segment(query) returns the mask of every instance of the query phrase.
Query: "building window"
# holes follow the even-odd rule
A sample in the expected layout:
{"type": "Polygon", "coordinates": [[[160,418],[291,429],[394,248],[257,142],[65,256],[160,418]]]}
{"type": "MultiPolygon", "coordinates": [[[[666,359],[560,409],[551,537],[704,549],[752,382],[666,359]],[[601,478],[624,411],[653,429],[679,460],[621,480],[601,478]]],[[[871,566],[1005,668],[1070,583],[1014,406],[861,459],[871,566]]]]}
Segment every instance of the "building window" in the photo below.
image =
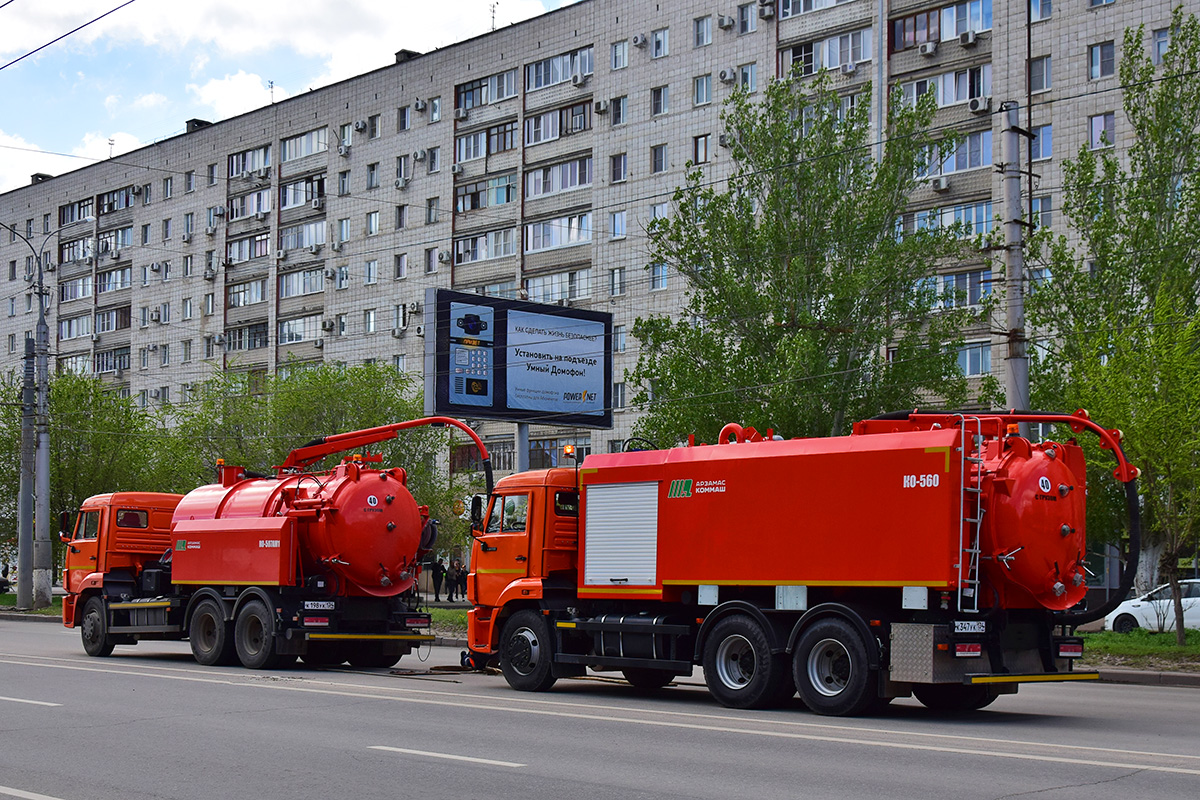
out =
{"type": "Polygon", "coordinates": [[[667,144],[658,144],[651,147],[652,163],[651,172],[655,174],[665,172],[668,167],[667,144]]]}
{"type": "Polygon", "coordinates": [[[989,342],[968,343],[958,351],[958,365],[963,374],[968,377],[985,375],[991,373],[991,347],[989,342]]]}
{"type": "Polygon", "coordinates": [[[363,329],[365,334],[372,334],[376,332],[376,313],[375,309],[368,309],[363,311],[363,329]]]}
{"type": "Polygon", "coordinates": [[[626,351],[626,327],[623,325],[613,325],[612,347],[613,353],[622,353],[626,351]]]}
{"type": "Polygon", "coordinates": [[[378,283],[378,261],[373,259],[365,261],[364,268],[364,284],[371,285],[378,283]]]}
{"type": "Polygon", "coordinates": [[[609,290],[610,296],[621,296],[625,294],[626,288],[626,273],[624,267],[618,267],[609,270],[609,290]]]}
{"type": "Polygon", "coordinates": [[[377,114],[369,116],[367,120],[368,128],[368,139],[375,139],[379,138],[381,134],[380,121],[380,115],[377,114]]]}
{"type": "Polygon", "coordinates": [[[669,85],[651,88],[651,115],[655,116],[667,113],[669,110],[669,85]]]}
{"type": "Polygon", "coordinates": [[[1089,0],[1090,7],[1097,7],[1110,4],[1115,0],[1089,0]]]}
{"type": "Polygon", "coordinates": [[[1052,157],[1052,144],[1053,140],[1052,131],[1052,125],[1045,125],[1033,127],[1033,138],[1031,141],[1031,160],[1035,161],[1043,159],[1048,159],[1052,157]]]}
{"type": "Polygon", "coordinates": [[[664,201],[652,204],[649,208],[649,218],[651,221],[659,219],[665,219],[669,213],[669,203],[664,201]]]}
{"type": "Polygon", "coordinates": [[[366,188],[371,189],[378,188],[379,184],[379,164],[377,163],[367,164],[367,173],[366,188]]]}
{"type": "Polygon", "coordinates": [[[946,308],[977,306],[990,294],[992,277],[990,269],[982,269],[941,276],[941,305],[946,308]]]}
{"type": "Polygon", "coordinates": [[[215,186],[218,182],[218,165],[214,163],[207,166],[207,181],[209,186],[215,186]]]}
{"type": "Polygon", "coordinates": [[[394,279],[397,280],[405,279],[407,276],[407,253],[394,254],[394,279]]]}
{"type": "Polygon", "coordinates": [[[627,178],[627,153],[620,153],[610,156],[610,181],[614,183],[624,182],[627,178]]]}
{"type": "Polygon", "coordinates": [[[650,39],[651,51],[651,57],[655,59],[664,57],[669,55],[669,29],[665,28],[652,31],[650,39]]]}
{"type": "Polygon", "coordinates": [[[365,232],[367,236],[372,236],[379,233],[379,211],[373,211],[366,214],[365,223],[365,232]]]}
{"type": "Polygon", "coordinates": [[[530,253],[591,242],[591,213],[585,213],[567,216],[525,225],[525,252],[530,253]]]}
{"type": "Polygon", "coordinates": [[[1170,45],[1170,29],[1160,29],[1152,31],[1151,55],[1152,63],[1160,66],[1170,45]]]}
{"type": "Polygon", "coordinates": [[[1089,77],[1094,80],[1114,75],[1115,66],[1115,42],[1109,41],[1098,44],[1089,47],[1089,77]]]}
{"type": "Polygon", "coordinates": [[[342,218],[337,220],[336,224],[337,236],[337,240],[344,243],[348,241],[350,237],[350,222],[349,218],[342,218]]]}
{"type": "Polygon", "coordinates": [[[625,409],[625,383],[621,382],[617,382],[613,384],[612,395],[612,406],[614,410],[625,409]]]}
{"type": "Polygon", "coordinates": [[[956,39],[963,33],[970,31],[978,32],[992,29],[992,0],[969,0],[957,4],[942,8],[941,29],[942,40],[956,39]]]}
{"type": "Polygon", "coordinates": [[[397,108],[397,133],[402,132],[410,129],[411,125],[411,107],[406,106],[397,108]]]}
{"type": "Polygon", "coordinates": [[[610,212],[610,239],[624,239],[626,236],[626,213],[624,210],[610,212]]]}
{"type": "Polygon", "coordinates": [[[707,163],[709,160],[709,151],[711,135],[709,133],[693,137],[693,164],[707,163]]]}
{"type": "Polygon", "coordinates": [[[940,11],[932,10],[894,20],[891,24],[891,40],[889,44],[891,52],[900,52],[927,42],[936,42],[940,41],[939,25],[940,11]]]}
{"type": "Polygon", "coordinates": [[[405,228],[407,223],[407,205],[397,205],[395,208],[394,221],[395,225],[395,229],[399,230],[405,228]]]}
{"type": "Polygon", "coordinates": [[[752,63],[738,66],[738,73],[739,85],[741,89],[748,92],[752,92],[756,91],[756,63],[752,63]]]}
{"type": "Polygon", "coordinates": [[[427,152],[427,168],[429,173],[436,173],[440,171],[440,147],[430,147],[427,152]]]}
{"type": "Polygon", "coordinates": [[[1052,78],[1051,73],[1052,57],[1048,56],[1031,59],[1029,70],[1029,87],[1031,94],[1052,89],[1052,78]]]}
{"type": "Polygon", "coordinates": [[[738,5],[737,11],[738,27],[739,36],[756,31],[757,15],[757,10],[755,4],[751,3],[738,5]]]}
{"type": "Polygon", "coordinates": [[[440,197],[434,197],[426,199],[426,205],[425,224],[434,224],[438,222],[439,218],[440,197]]]}
{"type": "Polygon", "coordinates": [[[428,107],[429,121],[431,124],[440,121],[441,111],[441,98],[440,97],[433,97],[428,99],[428,107]]]}
{"type": "Polygon", "coordinates": [[[339,172],[338,177],[338,194],[341,196],[349,195],[351,190],[350,177],[351,174],[349,170],[339,172]]]}
{"type": "Polygon", "coordinates": [[[712,78],[711,74],[696,76],[693,80],[694,89],[693,96],[693,101],[695,106],[704,105],[712,102],[712,78]]]}
{"type": "Polygon", "coordinates": [[[622,96],[611,99],[611,118],[613,126],[624,124],[628,118],[628,100],[627,96],[622,96]]]}
{"type": "Polygon", "coordinates": [[[533,91],[568,81],[575,75],[593,75],[593,48],[589,46],[584,48],[542,60],[526,66],[526,91],[533,91]]]}
{"type": "Polygon", "coordinates": [[[1115,142],[1115,116],[1112,111],[1089,117],[1089,145],[1091,149],[1096,149],[1113,146],[1115,142]]]}
{"type": "Polygon", "coordinates": [[[424,252],[424,270],[426,274],[436,273],[438,264],[438,252],[437,248],[426,248],[424,252]]]}
{"type": "Polygon", "coordinates": [[[1031,209],[1031,221],[1034,226],[1039,228],[1044,227],[1051,227],[1053,220],[1052,198],[1049,195],[1032,198],[1031,209]]]}
{"type": "Polygon", "coordinates": [[[611,44],[611,70],[625,69],[628,65],[628,40],[617,42],[611,44]]]}
{"type": "Polygon", "coordinates": [[[1035,22],[1049,19],[1052,15],[1052,0],[1030,0],[1030,15],[1031,21],[1035,22]]]}
{"type": "Polygon", "coordinates": [[[657,263],[650,266],[651,276],[650,287],[652,291],[662,290],[667,288],[667,266],[661,263],[657,263]]]}
{"type": "Polygon", "coordinates": [[[712,15],[695,19],[693,24],[694,30],[694,47],[704,47],[712,43],[712,15]]]}

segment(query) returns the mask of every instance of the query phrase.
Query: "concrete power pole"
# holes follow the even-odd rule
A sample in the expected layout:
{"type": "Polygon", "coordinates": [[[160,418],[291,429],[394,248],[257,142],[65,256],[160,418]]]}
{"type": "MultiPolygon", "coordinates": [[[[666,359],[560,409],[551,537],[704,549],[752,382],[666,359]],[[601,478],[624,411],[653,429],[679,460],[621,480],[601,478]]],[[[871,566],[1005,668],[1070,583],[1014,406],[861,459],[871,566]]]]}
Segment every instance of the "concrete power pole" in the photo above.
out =
{"type": "Polygon", "coordinates": [[[25,338],[24,377],[22,388],[22,413],[18,508],[18,540],[17,589],[16,608],[21,609],[33,608],[34,487],[35,421],[36,390],[35,385],[35,347],[33,339],[25,338]]]}
{"type": "MultiPolygon", "coordinates": [[[[1030,407],[1027,344],[1024,314],[1024,233],[1023,206],[1021,200],[1021,183],[1020,154],[1024,137],[1032,136],[1029,132],[1019,127],[1019,103],[1007,100],[1001,107],[1005,114],[1003,183],[1004,187],[1006,320],[1005,403],[1008,408],[1027,411],[1030,407]]],[[[1029,436],[1028,426],[1022,423],[1021,435],[1029,436]]]]}

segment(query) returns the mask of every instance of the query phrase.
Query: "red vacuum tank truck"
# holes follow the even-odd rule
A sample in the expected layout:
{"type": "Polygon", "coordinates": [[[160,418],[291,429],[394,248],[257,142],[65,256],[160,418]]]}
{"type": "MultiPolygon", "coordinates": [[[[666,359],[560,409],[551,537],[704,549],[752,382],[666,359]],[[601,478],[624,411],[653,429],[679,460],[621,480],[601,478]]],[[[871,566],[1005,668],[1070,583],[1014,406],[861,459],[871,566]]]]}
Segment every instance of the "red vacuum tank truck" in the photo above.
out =
{"type": "Polygon", "coordinates": [[[976,710],[1024,682],[1095,679],[1098,675],[1071,669],[1083,646],[1072,627],[1108,611],[1069,612],[1084,596],[1086,474],[1083,451],[1075,440],[1033,442],[1017,433],[1019,423],[1054,423],[1069,436],[1088,431],[1117,456],[1116,478],[1125,483],[1131,516],[1131,551],[1137,553],[1136,474],[1119,448],[1120,433],[1098,427],[1081,411],[1071,415],[1034,413],[906,413],[861,421],[847,437],[782,440],[730,424],[717,444],[588,456],[578,470],[560,468],[512,475],[497,482],[486,517],[475,503],[468,660],[477,667],[497,659],[510,686],[536,692],[587,669],[620,670],[635,687],[660,687],[702,665],[709,690],[722,705],[741,708],[773,706],[799,693],[812,711],[832,715],[862,714],[897,696],[910,696],[938,710],[976,710]]]}
{"type": "Polygon", "coordinates": [[[408,490],[405,469],[370,467],[380,456],[349,456],[330,471],[313,473],[306,468],[324,457],[394,438],[400,430],[423,425],[454,425],[477,442],[490,478],[490,463],[483,444],[469,427],[448,418],[434,417],[320,438],[292,452],[273,476],[252,475],[240,467],[218,464],[219,481],[183,495],[121,492],[90,497],[83,505],[72,533],[59,534],[68,545],[64,581],[63,622],[79,629],[88,655],[108,656],[116,645],[151,639],[189,639],[196,661],[206,665],[240,663],[252,669],[277,667],[298,656],[313,664],[349,663],[364,667],[390,667],[415,644],[431,640],[429,616],[412,609],[420,558],[432,550],[437,526],[408,490]]]}

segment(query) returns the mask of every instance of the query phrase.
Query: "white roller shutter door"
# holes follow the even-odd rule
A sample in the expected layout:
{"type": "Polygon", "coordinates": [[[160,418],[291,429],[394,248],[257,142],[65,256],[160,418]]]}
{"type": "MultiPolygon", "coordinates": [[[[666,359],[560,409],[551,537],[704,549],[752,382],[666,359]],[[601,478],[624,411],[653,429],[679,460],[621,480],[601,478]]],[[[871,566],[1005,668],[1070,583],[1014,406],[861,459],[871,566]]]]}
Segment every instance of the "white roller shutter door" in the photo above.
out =
{"type": "Polygon", "coordinates": [[[657,558],[658,482],[594,485],[586,487],[585,552],[585,585],[594,586],[652,586],[657,584],[656,562],[657,558]]]}

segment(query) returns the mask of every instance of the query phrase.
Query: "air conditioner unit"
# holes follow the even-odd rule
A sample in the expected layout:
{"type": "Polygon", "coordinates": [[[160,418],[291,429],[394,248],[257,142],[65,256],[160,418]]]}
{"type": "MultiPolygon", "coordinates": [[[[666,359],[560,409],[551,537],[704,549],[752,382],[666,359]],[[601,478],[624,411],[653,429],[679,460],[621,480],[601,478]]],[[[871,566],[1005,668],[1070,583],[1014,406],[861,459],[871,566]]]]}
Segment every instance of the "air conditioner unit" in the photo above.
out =
{"type": "Polygon", "coordinates": [[[971,113],[978,114],[985,114],[990,112],[992,99],[991,96],[981,96],[972,98],[968,102],[968,109],[971,113]]]}
{"type": "Polygon", "coordinates": [[[396,327],[391,329],[391,333],[392,337],[397,338],[402,338],[406,331],[406,327],[396,327]]]}
{"type": "Polygon", "coordinates": [[[191,242],[193,234],[191,233],[184,233],[181,237],[181,241],[186,244],[191,242]]]}
{"type": "Polygon", "coordinates": [[[609,108],[609,100],[596,100],[594,103],[594,112],[598,114],[604,114],[608,112],[609,108]]]}
{"type": "Polygon", "coordinates": [[[224,206],[213,207],[212,212],[215,217],[220,217],[225,216],[226,210],[224,206]]]}
{"type": "Polygon", "coordinates": [[[245,170],[240,173],[240,178],[244,180],[250,180],[254,177],[254,173],[249,170],[245,170]]]}
{"type": "Polygon", "coordinates": [[[775,14],[775,10],[773,6],[760,6],[758,10],[758,15],[760,19],[767,20],[772,19],[775,14]]]}
{"type": "MultiPolygon", "coordinates": [[[[149,312],[149,318],[151,322],[161,322],[161,311],[156,309],[149,312]]],[[[157,349],[157,345],[152,345],[152,348],[157,349]]]]}
{"type": "Polygon", "coordinates": [[[117,249],[112,249],[109,254],[113,261],[119,260],[121,256],[121,252],[117,249]]]}
{"type": "Polygon", "coordinates": [[[275,254],[275,259],[281,261],[286,260],[287,256],[287,251],[284,249],[278,249],[275,254]]]}
{"type": "Polygon", "coordinates": [[[419,337],[425,337],[425,326],[421,325],[417,325],[415,328],[415,334],[419,337]]]}
{"type": "Polygon", "coordinates": [[[725,31],[731,29],[735,26],[736,22],[733,17],[725,15],[718,15],[717,20],[717,27],[725,31]]]}
{"type": "Polygon", "coordinates": [[[412,301],[407,305],[408,312],[412,314],[416,314],[420,312],[421,306],[420,301],[412,301]]]}
{"type": "Polygon", "coordinates": [[[314,210],[323,210],[325,202],[324,198],[317,197],[311,201],[311,208],[314,210]]]}
{"type": "Polygon", "coordinates": [[[154,389],[149,391],[149,394],[152,399],[159,399],[161,395],[160,389],[154,389]]]}
{"type": "Polygon", "coordinates": [[[153,272],[160,272],[162,268],[161,262],[153,262],[149,265],[149,269],[153,272]]]}
{"type": "Polygon", "coordinates": [[[841,63],[840,70],[843,75],[853,75],[857,70],[857,64],[854,62],[841,63]]]}
{"type": "Polygon", "coordinates": [[[461,175],[464,171],[464,167],[460,164],[453,164],[450,169],[451,175],[461,175]]]}
{"type": "Polygon", "coordinates": [[[353,123],[353,129],[358,132],[365,131],[367,128],[367,124],[366,120],[358,120],[353,123]]]}
{"type": "Polygon", "coordinates": [[[469,111],[465,108],[456,108],[454,111],[454,119],[457,121],[464,121],[468,119],[469,115],[469,111]]]}
{"type": "Polygon", "coordinates": [[[935,55],[937,50],[937,42],[935,41],[922,42],[918,47],[918,51],[920,55],[929,57],[935,55]]]}
{"type": "Polygon", "coordinates": [[[730,148],[734,141],[733,137],[725,133],[720,133],[718,136],[718,145],[725,148],[730,148]]]}
{"type": "Polygon", "coordinates": [[[977,35],[975,31],[969,30],[959,34],[959,42],[961,46],[967,47],[972,46],[976,43],[977,35]]]}
{"type": "Polygon", "coordinates": [[[443,263],[449,263],[452,258],[452,252],[445,250],[439,250],[437,256],[438,262],[443,263]]]}
{"type": "Polygon", "coordinates": [[[408,184],[410,179],[406,177],[401,178],[397,178],[394,183],[395,189],[402,189],[406,188],[408,184]]]}
{"type": "Polygon", "coordinates": [[[571,77],[571,81],[572,85],[578,88],[584,87],[587,83],[590,76],[583,73],[574,73],[571,77]]]}
{"type": "Polygon", "coordinates": [[[256,177],[260,179],[268,179],[270,176],[270,167],[260,167],[256,172],[256,177]]]}
{"type": "Polygon", "coordinates": [[[129,193],[135,196],[141,194],[142,189],[139,185],[134,185],[129,187],[129,193]]]}
{"type": "Polygon", "coordinates": [[[86,265],[91,266],[94,264],[95,260],[92,256],[86,256],[83,260],[86,265]]]}
{"type": "Polygon", "coordinates": [[[267,217],[267,212],[260,211],[255,213],[255,219],[258,221],[264,221],[267,217]]]}
{"type": "Polygon", "coordinates": [[[344,246],[343,242],[334,241],[330,245],[332,251],[336,252],[340,252],[344,246]]]}
{"type": "Polygon", "coordinates": [[[318,338],[313,341],[313,345],[315,349],[320,349],[324,347],[324,338],[318,338]]]}
{"type": "Polygon", "coordinates": [[[51,262],[45,262],[44,267],[45,271],[50,272],[54,272],[56,269],[56,265],[51,262]]]}
{"type": "Polygon", "coordinates": [[[420,149],[413,152],[412,156],[413,160],[419,162],[424,161],[427,157],[427,149],[420,149]]]}
{"type": "Polygon", "coordinates": [[[216,232],[216,228],[211,226],[205,228],[205,232],[206,236],[214,236],[216,232]]]}
{"type": "Polygon", "coordinates": [[[348,145],[339,145],[337,149],[338,155],[342,157],[349,157],[352,148],[348,145]]]}
{"type": "Polygon", "coordinates": [[[718,74],[719,80],[724,83],[731,83],[737,80],[737,71],[733,68],[728,68],[726,69],[722,69],[718,74]]]}
{"type": "Polygon", "coordinates": [[[636,34],[632,37],[632,42],[634,46],[639,47],[643,47],[647,46],[648,41],[646,36],[640,33],[636,34]]]}
{"type": "Polygon", "coordinates": [[[217,274],[215,270],[211,269],[205,269],[203,273],[203,280],[214,281],[217,274]]]}
{"type": "Polygon", "coordinates": [[[930,187],[936,192],[943,192],[948,191],[950,187],[949,180],[946,176],[936,176],[930,180],[930,187]]]}
{"type": "Polygon", "coordinates": [[[92,333],[90,337],[91,341],[94,342],[99,342],[100,340],[100,335],[97,333],[92,333]]]}
{"type": "Polygon", "coordinates": [[[413,107],[416,111],[420,112],[424,112],[427,108],[427,103],[424,99],[416,98],[413,103],[413,107]]]}
{"type": "Polygon", "coordinates": [[[218,345],[224,345],[225,341],[225,338],[223,334],[217,334],[213,339],[214,343],[218,345]]]}
{"type": "Polygon", "coordinates": [[[159,348],[159,344],[150,344],[147,348],[148,352],[156,352],[159,348]]]}
{"type": "Polygon", "coordinates": [[[313,244],[308,247],[308,252],[313,255],[318,255],[321,249],[321,244],[313,244]]]}
{"type": "Polygon", "coordinates": [[[333,331],[335,327],[335,322],[332,320],[323,320],[321,324],[322,329],[326,331],[333,331]]]}

